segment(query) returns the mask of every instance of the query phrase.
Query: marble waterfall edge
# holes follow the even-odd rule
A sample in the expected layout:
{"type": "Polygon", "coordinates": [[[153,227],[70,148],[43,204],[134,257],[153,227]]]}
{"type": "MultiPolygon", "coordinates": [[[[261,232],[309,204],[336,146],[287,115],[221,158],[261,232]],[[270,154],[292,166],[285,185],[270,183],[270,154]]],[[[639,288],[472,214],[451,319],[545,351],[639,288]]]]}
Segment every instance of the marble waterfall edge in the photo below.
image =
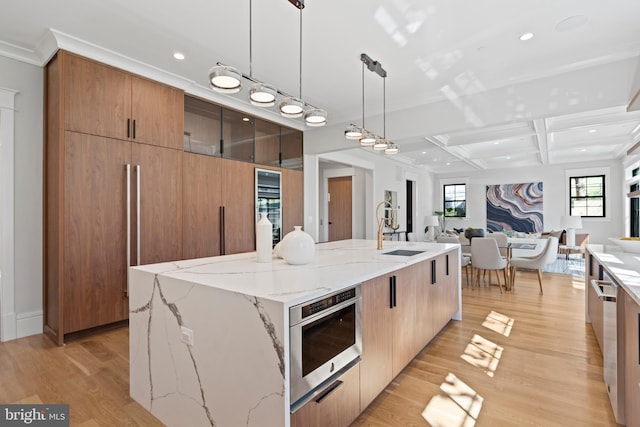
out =
{"type": "Polygon", "coordinates": [[[130,269],[130,395],[167,426],[282,426],[286,424],[285,373],[284,338],[279,331],[286,331],[283,307],[281,303],[205,286],[201,286],[172,277],[159,276],[151,272],[130,269]],[[181,326],[193,330],[193,346],[182,342],[181,326]]]}

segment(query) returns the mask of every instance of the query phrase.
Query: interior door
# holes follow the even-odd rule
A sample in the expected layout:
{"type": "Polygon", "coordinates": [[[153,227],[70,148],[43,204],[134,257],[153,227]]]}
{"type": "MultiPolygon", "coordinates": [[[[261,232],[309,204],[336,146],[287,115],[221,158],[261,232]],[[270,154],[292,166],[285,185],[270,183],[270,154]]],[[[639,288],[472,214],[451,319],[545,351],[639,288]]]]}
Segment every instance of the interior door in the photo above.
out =
{"type": "Polygon", "coordinates": [[[329,229],[329,241],[343,240],[352,238],[352,176],[343,177],[329,178],[328,181],[329,197],[328,210],[329,217],[328,221],[329,229]]]}

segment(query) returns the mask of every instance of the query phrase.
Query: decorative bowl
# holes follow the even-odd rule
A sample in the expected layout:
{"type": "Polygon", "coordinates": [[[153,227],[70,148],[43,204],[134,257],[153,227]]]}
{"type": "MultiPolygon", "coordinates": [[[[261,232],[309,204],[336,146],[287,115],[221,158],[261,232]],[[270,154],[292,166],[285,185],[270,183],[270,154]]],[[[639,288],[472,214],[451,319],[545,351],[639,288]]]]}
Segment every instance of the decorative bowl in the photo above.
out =
{"type": "Polygon", "coordinates": [[[616,238],[610,237],[609,240],[613,242],[618,246],[625,252],[631,253],[640,254],[640,239],[634,238],[635,240],[630,239],[632,238],[616,238]]]}

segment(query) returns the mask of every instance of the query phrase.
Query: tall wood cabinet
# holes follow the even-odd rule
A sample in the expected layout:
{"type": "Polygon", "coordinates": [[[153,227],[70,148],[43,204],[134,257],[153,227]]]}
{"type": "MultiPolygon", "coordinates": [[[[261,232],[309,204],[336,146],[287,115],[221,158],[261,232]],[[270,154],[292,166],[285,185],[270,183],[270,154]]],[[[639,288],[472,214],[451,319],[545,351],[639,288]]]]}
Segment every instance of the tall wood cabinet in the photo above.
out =
{"type": "Polygon", "coordinates": [[[618,297],[624,299],[623,303],[618,303],[619,310],[623,305],[624,319],[624,356],[625,364],[624,368],[625,388],[625,421],[627,426],[640,426],[640,406],[638,403],[638,396],[640,396],[640,307],[630,295],[625,291],[619,288],[618,297]]]}
{"type": "Polygon", "coordinates": [[[64,51],[59,51],[45,69],[44,248],[44,331],[59,344],[64,343],[64,335],[128,319],[127,285],[127,265],[175,260],[182,258],[182,138],[183,96],[181,91],[136,76],[64,51]]]}

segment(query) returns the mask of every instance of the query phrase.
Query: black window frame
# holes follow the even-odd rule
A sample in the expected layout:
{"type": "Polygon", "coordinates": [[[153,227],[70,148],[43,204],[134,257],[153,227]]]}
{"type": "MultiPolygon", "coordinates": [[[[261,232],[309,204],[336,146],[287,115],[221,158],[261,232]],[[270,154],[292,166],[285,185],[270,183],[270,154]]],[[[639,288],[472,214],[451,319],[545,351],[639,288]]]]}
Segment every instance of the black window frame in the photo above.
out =
{"type": "Polygon", "coordinates": [[[601,199],[602,203],[602,215],[588,215],[588,205],[587,208],[587,215],[579,215],[583,218],[606,218],[606,174],[596,174],[598,175],[593,175],[571,176],[569,179],[569,215],[574,215],[573,210],[573,200],[584,200],[585,202],[591,199],[601,199]],[[573,180],[582,179],[587,179],[589,178],[601,178],[602,185],[601,186],[602,192],[602,196],[590,196],[586,195],[582,196],[572,196],[573,180]]]}
{"type": "MultiPolygon", "coordinates": [[[[448,218],[466,218],[467,208],[467,200],[466,196],[467,192],[466,190],[467,183],[455,183],[453,184],[443,184],[442,193],[442,204],[443,208],[444,216],[448,218]],[[446,200],[446,187],[464,186],[464,191],[465,197],[464,199],[446,200]],[[449,215],[449,211],[446,210],[447,202],[464,202],[464,215],[458,215],[456,210],[454,215],[449,215]]],[[[454,195],[456,192],[454,188],[454,195]]]]}

